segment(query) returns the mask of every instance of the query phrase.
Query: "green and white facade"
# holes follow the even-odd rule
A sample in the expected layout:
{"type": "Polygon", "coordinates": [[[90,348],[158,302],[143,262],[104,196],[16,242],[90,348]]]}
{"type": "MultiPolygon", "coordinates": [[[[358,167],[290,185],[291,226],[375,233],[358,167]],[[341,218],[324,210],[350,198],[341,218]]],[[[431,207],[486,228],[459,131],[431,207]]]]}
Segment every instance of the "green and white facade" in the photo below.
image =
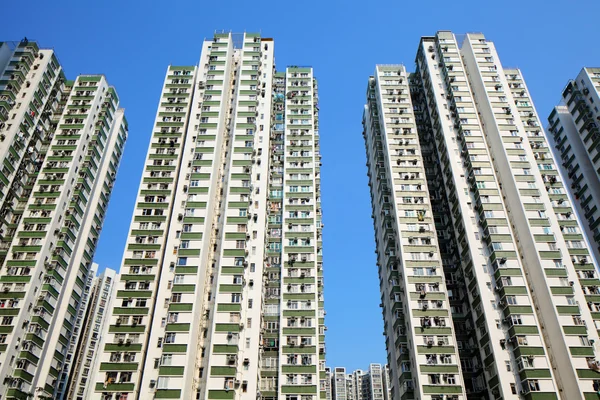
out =
{"type": "Polygon", "coordinates": [[[572,208],[520,70],[503,68],[493,44],[480,34],[469,34],[459,39],[450,32],[439,32],[433,37],[422,37],[416,57],[416,72],[407,76],[402,66],[379,66],[370,81],[364,121],[378,251],[378,257],[393,399],[587,399],[596,398],[600,380],[596,349],[598,342],[596,296],[598,276],[578,219],[572,208]],[[445,321],[448,332],[440,336],[434,323],[423,327],[423,320],[437,317],[445,321]],[[456,387],[443,381],[453,374],[456,387]],[[416,142],[412,124],[414,117],[418,138],[416,142]],[[431,290],[432,281],[439,286],[437,291],[431,290]],[[436,298],[426,302],[432,293],[436,298]]]}
{"type": "Polygon", "coordinates": [[[91,273],[91,263],[127,135],[127,125],[115,91],[101,75],[84,75],[67,82],[52,50],[39,49],[36,43],[25,40],[15,45],[5,43],[0,46],[0,62],[4,67],[0,84],[0,158],[3,162],[0,173],[0,222],[1,226],[0,279],[0,393],[3,399],[56,398],[64,388],[80,333],[76,326],[78,315],[85,305],[83,298],[87,281],[91,273]]]}
{"type": "Polygon", "coordinates": [[[600,101],[600,68],[583,68],[574,80],[570,80],[562,93],[561,103],[553,109],[549,117],[548,136],[554,149],[554,153],[560,160],[559,167],[563,176],[567,178],[568,186],[572,195],[571,200],[583,223],[582,227],[590,241],[591,250],[596,260],[600,260],[600,113],[599,109],[600,101]]]}
{"type": "Polygon", "coordinates": [[[218,399],[313,400],[325,395],[325,361],[321,239],[320,168],[317,82],[310,67],[289,67],[281,72],[275,72],[273,40],[256,34],[233,35],[225,32],[203,43],[199,66],[169,66],[166,75],[121,271],[92,397],[99,399],[197,398],[218,399]]]}
{"type": "Polygon", "coordinates": [[[413,109],[408,73],[403,65],[380,65],[369,80],[367,91],[367,102],[363,116],[363,135],[365,140],[369,181],[373,210],[377,259],[381,290],[381,305],[383,312],[388,362],[391,366],[393,399],[465,399],[459,356],[452,319],[434,218],[426,176],[426,161],[423,156],[417,130],[417,123],[413,109]]]}

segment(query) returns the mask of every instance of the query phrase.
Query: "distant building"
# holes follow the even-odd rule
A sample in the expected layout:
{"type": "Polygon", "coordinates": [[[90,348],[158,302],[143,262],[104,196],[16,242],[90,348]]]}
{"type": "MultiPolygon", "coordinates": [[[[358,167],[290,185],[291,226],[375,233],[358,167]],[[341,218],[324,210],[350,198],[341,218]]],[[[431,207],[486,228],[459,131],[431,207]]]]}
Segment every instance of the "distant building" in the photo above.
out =
{"type": "MultiPolygon", "coordinates": [[[[556,164],[566,181],[565,187],[571,194],[572,206],[577,210],[582,222],[581,226],[586,234],[597,263],[600,259],[600,95],[600,68],[583,68],[575,79],[569,81],[562,93],[561,103],[555,107],[548,118],[549,124],[547,134],[558,162],[556,164]]],[[[573,235],[581,235],[576,226],[565,227],[565,233],[573,235]]]]}
{"type": "Polygon", "coordinates": [[[334,367],[334,372],[328,375],[331,381],[332,395],[332,400],[392,400],[389,389],[389,367],[374,363],[369,365],[368,371],[364,371],[359,369],[347,374],[345,368],[339,367],[334,367]]]}
{"type": "MultiPolygon", "coordinates": [[[[66,399],[71,400],[83,400],[89,398],[93,388],[92,382],[99,365],[98,359],[99,347],[102,338],[107,333],[109,325],[107,315],[109,310],[116,295],[115,286],[118,276],[115,270],[106,269],[101,275],[93,278],[89,284],[89,296],[87,310],[80,313],[79,319],[83,321],[81,329],[81,337],[75,351],[72,368],[66,391],[66,399]]],[[[125,353],[123,362],[132,356],[125,353]]],[[[98,264],[93,264],[96,271],[98,264]]]]}
{"type": "Polygon", "coordinates": [[[325,370],[325,379],[322,383],[325,394],[325,396],[326,400],[332,400],[332,379],[333,377],[332,372],[330,367],[326,367],[325,370]]]}
{"type": "Polygon", "coordinates": [[[345,368],[341,367],[335,367],[332,377],[332,384],[331,382],[332,390],[332,399],[337,400],[348,400],[347,391],[348,393],[347,382],[347,377],[345,368]]]}

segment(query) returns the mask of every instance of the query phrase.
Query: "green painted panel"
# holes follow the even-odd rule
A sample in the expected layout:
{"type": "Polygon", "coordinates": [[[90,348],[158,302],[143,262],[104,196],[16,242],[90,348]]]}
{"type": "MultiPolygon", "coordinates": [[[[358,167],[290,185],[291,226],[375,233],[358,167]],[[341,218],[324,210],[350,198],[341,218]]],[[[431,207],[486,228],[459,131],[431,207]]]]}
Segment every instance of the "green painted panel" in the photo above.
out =
{"type": "Polygon", "coordinates": [[[159,375],[174,376],[183,376],[184,372],[184,367],[180,366],[161,366],[159,369],[159,375]]]}
{"type": "Polygon", "coordinates": [[[187,351],[187,345],[185,344],[163,344],[163,353],[186,353],[187,351]]]}
{"type": "Polygon", "coordinates": [[[283,349],[283,353],[286,354],[294,354],[292,353],[301,354],[314,354],[318,351],[317,350],[315,346],[304,346],[306,347],[298,346],[288,346],[284,345],[283,349]]]}
{"type": "Polygon", "coordinates": [[[230,284],[224,284],[219,286],[219,292],[224,293],[241,293],[242,291],[242,285],[230,284]]]}
{"type": "Polygon", "coordinates": [[[572,356],[577,357],[594,357],[594,354],[593,347],[570,347],[569,349],[572,356]]]}
{"type": "Polygon", "coordinates": [[[109,343],[104,346],[104,350],[107,351],[141,351],[142,347],[142,344],[117,344],[109,343]]]}
{"type": "Polygon", "coordinates": [[[157,389],[154,394],[154,399],[180,399],[181,397],[181,390],[179,389],[157,389]]]}
{"type": "Polygon", "coordinates": [[[111,325],[109,328],[109,332],[112,333],[143,333],[145,330],[145,326],[141,325],[135,326],[130,325],[128,326],[121,326],[111,325]]]}
{"type": "Polygon", "coordinates": [[[600,379],[600,372],[595,371],[590,369],[577,369],[577,374],[579,378],[588,379],[600,379]]]}
{"type": "Polygon", "coordinates": [[[517,335],[519,334],[523,335],[532,334],[538,334],[538,330],[537,326],[533,326],[513,325],[509,330],[510,337],[511,336],[517,335]]]}
{"type": "Polygon", "coordinates": [[[283,385],[281,389],[281,393],[286,394],[296,394],[294,393],[303,394],[316,394],[317,392],[317,386],[313,385],[307,386],[309,385],[301,386],[287,386],[283,385]]]}
{"type": "Polygon", "coordinates": [[[200,249],[179,249],[178,251],[178,255],[180,256],[184,256],[199,257],[200,255],[200,249]]]}
{"type": "Polygon", "coordinates": [[[551,375],[550,370],[546,369],[526,369],[520,372],[520,376],[521,380],[530,379],[547,378],[551,378],[551,375]]]}
{"type": "Polygon", "coordinates": [[[193,309],[193,304],[189,303],[170,303],[169,306],[169,311],[174,312],[191,312],[193,309]]]}
{"type": "Polygon", "coordinates": [[[124,392],[131,392],[134,390],[134,386],[136,386],[132,383],[121,383],[109,384],[105,385],[105,384],[100,382],[95,384],[95,391],[100,392],[111,392],[115,391],[124,392]]]}
{"type": "Polygon", "coordinates": [[[565,335],[587,335],[587,328],[584,326],[563,326],[563,331],[565,335]]]}
{"type": "Polygon", "coordinates": [[[193,293],[195,290],[195,285],[191,284],[174,284],[172,288],[172,292],[179,293],[193,293]]]}
{"type": "Polygon", "coordinates": [[[581,313],[579,307],[575,305],[576,306],[556,306],[557,312],[560,314],[570,314],[568,315],[577,314],[581,313]]]}
{"type": "Polygon", "coordinates": [[[189,267],[185,266],[176,266],[175,271],[176,274],[197,274],[198,270],[198,267],[192,266],[189,267]]]}
{"type": "Polygon", "coordinates": [[[462,389],[460,386],[442,385],[423,385],[423,393],[430,394],[458,394],[462,393],[462,389]]]}
{"type": "Polygon", "coordinates": [[[208,393],[208,400],[233,400],[235,395],[235,390],[209,390],[208,393]]]}
{"type": "Polygon", "coordinates": [[[113,308],[113,314],[118,315],[147,315],[149,311],[149,308],[129,307],[117,307],[113,308]]]}
{"type": "Polygon", "coordinates": [[[422,365],[421,364],[420,369],[422,373],[458,373],[459,371],[458,366],[454,365],[422,365]]]}
{"type": "Polygon", "coordinates": [[[167,332],[189,332],[190,330],[190,324],[188,323],[168,323],[165,330],[167,332]]]}
{"type": "Polygon", "coordinates": [[[241,249],[224,249],[223,252],[224,257],[241,257],[245,256],[245,250],[241,249]]]}
{"type": "Polygon", "coordinates": [[[217,366],[213,366],[212,368],[211,366],[211,375],[215,376],[235,376],[237,371],[236,367],[217,366]]]}
{"type": "Polygon", "coordinates": [[[215,331],[218,332],[239,332],[240,330],[240,326],[241,325],[237,324],[217,323],[215,326],[215,331]]]}
{"type": "Polygon", "coordinates": [[[136,371],[138,367],[138,363],[133,363],[117,362],[113,363],[105,362],[100,364],[100,371],[136,371]]]}
{"type": "Polygon", "coordinates": [[[237,345],[221,345],[215,344],[213,347],[213,353],[230,354],[237,353],[239,349],[237,345]]]}

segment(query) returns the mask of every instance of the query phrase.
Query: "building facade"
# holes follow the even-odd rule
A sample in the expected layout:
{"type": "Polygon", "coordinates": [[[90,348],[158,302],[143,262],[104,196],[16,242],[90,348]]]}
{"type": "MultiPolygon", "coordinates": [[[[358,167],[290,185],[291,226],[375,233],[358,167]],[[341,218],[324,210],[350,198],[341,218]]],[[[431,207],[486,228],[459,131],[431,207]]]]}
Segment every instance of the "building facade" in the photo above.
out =
{"type": "Polygon", "coordinates": [[[387,400],[385,389],[384,378],[384,370],[381,364],[370,364],[369,369],[368,375],[369,383],[369,400],[387,400]]]}
{"type": "Polygon", "coordinates": [[[598,105],[600,101],[600,68],[584,68],[574,80],[569,81],[562,93],[561,103],[553,109],[548,119],[549,125],[547,131],[556,158],[561,160],[557,165],[562,173],[563,178],[567,179],[573,205],[583,223],[582,227],[591,243],[590,247],[596,261],[600,260],[600,212],[599,208],[600,196],[600,113],[598,105]]]}
{"type": "Polygon", "coordinates": [[[346,373],[346,369],[342,367],[335,367],[333,371],[331,384],[332,390],[332,398],[335,400],[348,400],[350,388],[348,388],[348,383],[349,379],[346,373]]]}
{"type": "Polygon", "coordinates": [[[598,385],[597,339],[595,302],[596,269],[585,242],[580,222],[574,213],[520,70],[503,68],[493,44],[477,33],[458,38],[452,32],[439,32],[433,37],[422,37],[417,53],[415,73],[409,74],[402,65],[379,65],[369,82],[363,123],[367,152],[392,395],[394,399],[418,398],[423,399],[584,399],[595,395],[598,385]]]}
{"type": "MultiPolygon", "coordinates": [[[[94,276],[89,281],[88,302],[87,308],[79,313],[79,319],[81,319],[81,336],[76,347],[72,370],[69,375],[68,383],[64,390],[66,400],[84,400],[89,398],[93,390],[93,383],[98,367],[98,355],[102,339],[108,330],[107,313],[111,309],[116,293],[114,289],[118,276],[115,270],[106,269],[98,276],[94,276]]],[[[96,271],[98,267],[97,264],[93,264],[96,271]]]]}
{"type": "Polygon", "coordinates": [[[0,393],[4,399],[25,398],[54,398],[62,392],[72,364],[72,347],[76,345],[80,332],[76,326],[79,313],[85,306],[84,295],[87,280],[92,273],[92,260],[127,135],[127,124],[115,90],[102,75],[82,75],[73,81],[67,81],[53,51],[39,48],[37,43],[24,40],[19,43],[1,43],[0,48],[0,65],[2,69],[0,83],[0,157],[2,164],[0,171],[0,281],[2,288],[0,299],[0,393]]]}
{"type": "Polygon", "coordinates": [[[384,377],[383,376],[384,392],[384,398],[387,400],[392,400],[391,391],[391,386],[390,377],[389,366],[387,363],[384,367],[383,373],[384,377]]]}
{"type": "Polygon", "coordinates": [[[332,371],[330,367],[326,367],[325,370],[325,375],[324,390],[325,394],[324,398],[327,400],[331,400],[333,398],[332,389],[332,381],[333,375],[332,371]]]}
{"type": "Polygon", "coordinates": [[[311,67],[289,67],[278,73],[274,67],[274,40],[247,33],[240,36],[221,32],[203,43],[199,66],[170,66],[167,71],[121,271],[92,398],[110,399],[165,398],[315,400],[325,393],[325,360],[322,266],[318,87],[311,67]]]}
{"type": "Polygon", "coordinates": [[[370,364],[368,371],[356,370],[347,374],[345,368],[341,367],[335,367],[332,373],[330,368],[328,368],[329,374],[330,386],[332,389],[332,399],[337,400],[391,400],[390,394],[387,389],[389,385],[385,380],[387,367],[380,364],[370,364]]]}

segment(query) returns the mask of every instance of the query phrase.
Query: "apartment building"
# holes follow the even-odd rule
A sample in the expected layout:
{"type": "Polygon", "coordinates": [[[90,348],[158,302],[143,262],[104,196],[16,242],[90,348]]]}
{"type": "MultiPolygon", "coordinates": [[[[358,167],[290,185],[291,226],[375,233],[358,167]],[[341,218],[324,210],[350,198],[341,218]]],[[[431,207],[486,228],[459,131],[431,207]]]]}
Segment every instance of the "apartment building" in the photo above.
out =
{"type": "Polygon", "coordinates": [[[0,394],[3,399],[53,398],[61,393],[69,373],[80,330],[76,325],[79,313],[85,306],[86,283],[91,273],[93,257],[127,135],[127,123],[116,92],[103,75],[81,75],[72,81],[66,80],[53,50],[39,48],[37,44],[25,39],[18,43],[5,42],[0,45],[0,157],[0,267],[0,394]]]}
{"type": "Polygon", "coordinates": [[[460,361],[449,309],[448,293],[445,289],[440,251],[436,238],[432,206],[429,197],[426,169],[418,137],[417,126],[410,96],[409,77],[403,65],[377,66],[376,75],[370,78],[367,93],[368,103],[365,109],[363,122],[374,220],[386,343],[393,378],[394,396],[398,399],[411,398],[416,395],[427,400],[449,394],[456,399],[464,398],[464,387],[458,365],[460,361]],[[424,372],[422,376],[411,372],[412,364],[424,372]],[[431,362],[435,354],[436,366],[431,362]]]}
{"type": "Polygon", "coordinates": [[[339,367],[335,367],[332,374],[329,367],[329,378],[331,383],[332,393],[332,399],[337,400],[391,400],[390,394],[388,390],[389,383],[386,383],[385,378],[387,367],[380,364],[370,364],[369,369],[365,371],[359,369],[347,374],[345,368],[339,367]]]}
{"type": "Polygon", "coordinates": [[[555,107],[548,118],[547,136],[553,146],[554,156],[561,161],[557,165],[562,174],[563,178],[567,178],[567,188],[571,194],[570,200],[583,223],[582,228],[590,242],[590,248],[596,261],[600,260],[600,213],[599,209],[600,189],[600,150],[599,141],[600,113],[598,105],[600,104],[600,68],[583,68],[575,79],[569,81],[563,91],[560,104],[555,107]]]}
{"type": "Polygon", "coordinates": [[[581,399],[594,397],[600,383],[595,347],[598,342],[596,299],[597,275],[578,218],[573,210],[520,70],[503,68],[494,45],[481,34],[456,35],[443,31],[432,37],[422,37],[417,53],[415,73],[408,73],[403,65],[379,65],[369,81],[363,123],[367,153],[392,396],[397,399],[581,399]]]}
{"type": "Polygon", "coordinates": [[[350,397],[352,397],[352,391],[348,384],[351,381],[346,373],[346,369],[342,367],[335,367],[333,371],[331,383],[332,391],[332,398],[336,400],[348,400],[350,391],[350,397]]]}
{"type": "Polygon", "coordinates": [[[385,364],[383,371],[383,382],[384,398],[388,400],[392,400],[391,393],[391,385],[390,378],[389,365],[385,364]]]}
{"type": "Polygon", "coordinates": [[[369,387],[369,400],[387,400],[385,389],[384,377],[384,369],[381,364],[370,364],[368,373],[369,387]]]}
{"type": "Polygon", "coordinates": [[[352,385],[354,389],[354,398],[357,400],[369,400],[370,388],[369,376],[368,372],[360,369],[358,369],[349,374],[352,380],[352,385]]]}
{"type": "Polygon", "coordinates": [[[332,371],[330,367],[325,367],[325,377],[324,388],[325,396],[324,396],[326,400],[330,400],[333,399],[332,388],[332,381],[333,375],[332,371]]]}
{"type": "Polygon", "coordinates": [[[311,67],[291,66],[277,73],[274,61],[274,40],[255,34],[219,33],[203,43],[199,66],[170,66],[167,70],[122,266],[114,306],[111,311],[92,398],[115,399],[180,398],[218,399],[313,400],[325,394],[325,361],[322,263],[318,89],[311,67]]]}
{"type": "MultiPolygon", "coordinates": [[[[118,279],[116,271],[106,268],[100,275],[91,277],[88,284],[88,301],[86,309],[80,312],[81,326],[82,332],[76,348],[72,369],[68,379],[64,397],[69,400],[84,400],[89,398],[93,390],[93,382],[99,365],[98,360],[98,355],[102,338],[108,332],[107,313],[111,308],[116,295],[115,284],[118,279]]],[[[98,264],[93,264],[94,271],[98,271],[98,264]]]]}

